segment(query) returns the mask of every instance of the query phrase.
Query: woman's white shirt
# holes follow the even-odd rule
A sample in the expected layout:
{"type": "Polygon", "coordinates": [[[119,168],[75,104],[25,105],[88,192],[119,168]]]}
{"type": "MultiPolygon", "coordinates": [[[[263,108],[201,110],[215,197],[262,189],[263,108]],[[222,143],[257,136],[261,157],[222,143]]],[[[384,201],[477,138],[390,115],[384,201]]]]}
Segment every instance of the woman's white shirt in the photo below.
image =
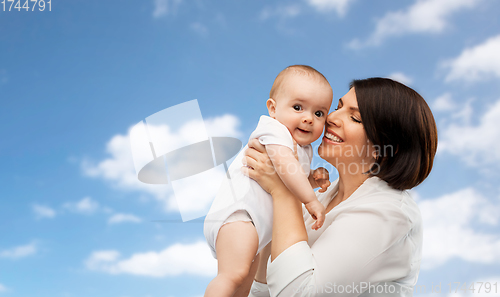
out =
{"type": "MultiPolygon", "coordinates": [[[[360,296],[412,296],[412,290],[417,281],[420,266],[422,243],[422,226],[420,213],[416,204],[407,192],[393,189],[384,181],[376,177],[371,177],[366,180],[350,197],[333,208],[326,216],[324,225],[317,231],[310,229],[314,221],[306,211],[304,217],[309,242],[299,242],[291,246],[267,265],[267,280],[271,296],[360,296]]],[[[326,207],[338,191],[338,179],[328,189],[325,193],[317,193],[319,201],[326,207]]]]}

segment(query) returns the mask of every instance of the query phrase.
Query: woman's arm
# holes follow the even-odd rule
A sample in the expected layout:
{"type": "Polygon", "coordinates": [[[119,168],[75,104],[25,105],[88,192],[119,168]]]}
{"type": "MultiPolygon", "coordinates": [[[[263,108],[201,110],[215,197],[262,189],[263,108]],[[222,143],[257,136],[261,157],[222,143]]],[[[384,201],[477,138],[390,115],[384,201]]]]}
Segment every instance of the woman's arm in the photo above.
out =
{"type": "Polygon", "coordinates": [[[307,242],[308,238],[303,219],[302,209],[302,205],[287,188],[278,188],[271,194],[273,198],[273,224],[271,254],[271,261],[272,261],[285,250],[297,243],[303,241],[307,242]]]}
{"type": "Polygon", "coordinates": [[[266,279],[267,263],[271,253],[271,241],[267,246],[263,248],[259,254],[260,255],[259,260],[258,267],[255,276],[254,280],[260,283],[266,284],[267,283],[266,279]]]}
{"type": "Polygon", "coordinates": [[[302,207],[300,202],[288,189],[277,174],[266,152],[266,148],[258,140],[254,139],[249,141],[248,145],[250,149],[246,151],[246,156],[243,163],[252,168],[259,166],[259,171],[254,170],[244,167],[242,168],[243,172],[251,178],[257,181],[263,189],[270,193],[273,198],[273,225],[271,253],[271,262],[283,251],[298,242],[303,241],[307,241],[307,235],[303,219],[302,207]]]}

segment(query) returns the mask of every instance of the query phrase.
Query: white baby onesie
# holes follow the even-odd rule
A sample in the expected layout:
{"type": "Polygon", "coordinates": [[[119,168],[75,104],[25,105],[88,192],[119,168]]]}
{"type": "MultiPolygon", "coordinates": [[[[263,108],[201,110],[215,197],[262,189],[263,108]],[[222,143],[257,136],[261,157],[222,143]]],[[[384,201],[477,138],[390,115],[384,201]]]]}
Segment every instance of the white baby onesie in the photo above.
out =
{"type": "MultiPolygon", "coordinates": [[[[225,180],[222,184],[205,219],[204,226],[204,235],[211,249],[213,257],[217,258],[216,254],[215,245],[219,230],[227,218],[237,211],[242,210],[247,211],[257,231],[259,240],[258,253],[271,241],[272,235],[272,224],[273,220],[272,199],[270,195],[262,189],[258,183],[246,176],[241,171],[243,154],[248,147],[247,144],[235,158],[228,170],[230,178],[225,180]]],[[[290,133],[286,127],[278,121],[267,116],[261,116],[257,127],[252,133],[249,139],[258,138],[260,143],[264,145],[273,144],[282,145],[294,150],[294,142],[290,133]]],[[[300,164],[307,177],[310,172],[310,166],[313,154],[311,145],[307,145],[303,146],[297,145],[297,153],[300,164]]]]}

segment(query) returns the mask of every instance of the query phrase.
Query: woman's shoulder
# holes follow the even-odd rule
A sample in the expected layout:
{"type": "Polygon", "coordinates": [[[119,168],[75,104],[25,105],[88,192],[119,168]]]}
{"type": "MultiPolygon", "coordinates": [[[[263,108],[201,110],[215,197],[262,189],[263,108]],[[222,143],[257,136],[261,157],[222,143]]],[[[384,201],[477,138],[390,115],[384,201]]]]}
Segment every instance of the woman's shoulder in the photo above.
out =
{"type": "Polygon", "coordinates": [[[377,177],[372,177],[367,180],[367,187],[362,195],[365,203],[377,203],[390,204],[405,210],[412,208],[418,211],[418,207],[414,200],[410,194],[407,190],[401,190],[395,189],[388,185],[388,183],[384,181],[377,177]]]}
{"type": "Polygon", "coordinates": [[[409,193],[405,190],[398,190],[391,187],[384,181],[376,177],[372,177],[366,180],[368,183],[366,188],[360,193],[358,202],[356,208],[365,210],[369,209],[377,212],[393,221],[396,219],[407,222],[410,228],[414,228],[421,225],[421,215],[418,206],[409,193]]]}
{"type": "MultiPolygon", "coordinates": [[[[417,205],[409,193],[406,191],[397,190],[391,187],[384,181],[376,177],[370,177],[345,201],[338,205],[336,212],[340,215],[349,213],[353,214],[357,213],[361,215],[366,214],[377,217],[385,221],[399,221],[406,224],[411,228],[421,224],[421,215],[417,205]]],[[[332,183],[332,186],[324,193],[318,195],[318,199],[323,202],[329,200],[327,196],[330,196],[337,191],[338,187],[337,183],[332,183]]]]}

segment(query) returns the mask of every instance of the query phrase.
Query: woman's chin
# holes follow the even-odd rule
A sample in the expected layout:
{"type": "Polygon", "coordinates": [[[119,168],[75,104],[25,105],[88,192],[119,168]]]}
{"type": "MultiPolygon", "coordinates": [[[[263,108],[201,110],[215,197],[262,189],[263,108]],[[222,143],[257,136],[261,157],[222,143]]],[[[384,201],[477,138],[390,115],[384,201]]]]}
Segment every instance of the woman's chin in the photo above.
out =
{"type": "Polygon", "coordinates": [[[329,146],[329,145],[322,142],[318,148],[318,154],[322,159],[326,161],[333,166],[337,168],[339,165],[345,166],[346,162],[348,164],[353,161],[352,158],[348,158],[342,157],[342,152],[338,150],[338,146],[329,146]]]}
{"type": "Polygon", "coordinates": [[[333,158],[337,157],[337,153],[335,151],[339,152],[338,151],[338,147],[330,144],[327,141],[323,140],[319,146],[318,149],[318,153],[320,157],[326,160],[330,159],[328,158],[333,158]]]}

